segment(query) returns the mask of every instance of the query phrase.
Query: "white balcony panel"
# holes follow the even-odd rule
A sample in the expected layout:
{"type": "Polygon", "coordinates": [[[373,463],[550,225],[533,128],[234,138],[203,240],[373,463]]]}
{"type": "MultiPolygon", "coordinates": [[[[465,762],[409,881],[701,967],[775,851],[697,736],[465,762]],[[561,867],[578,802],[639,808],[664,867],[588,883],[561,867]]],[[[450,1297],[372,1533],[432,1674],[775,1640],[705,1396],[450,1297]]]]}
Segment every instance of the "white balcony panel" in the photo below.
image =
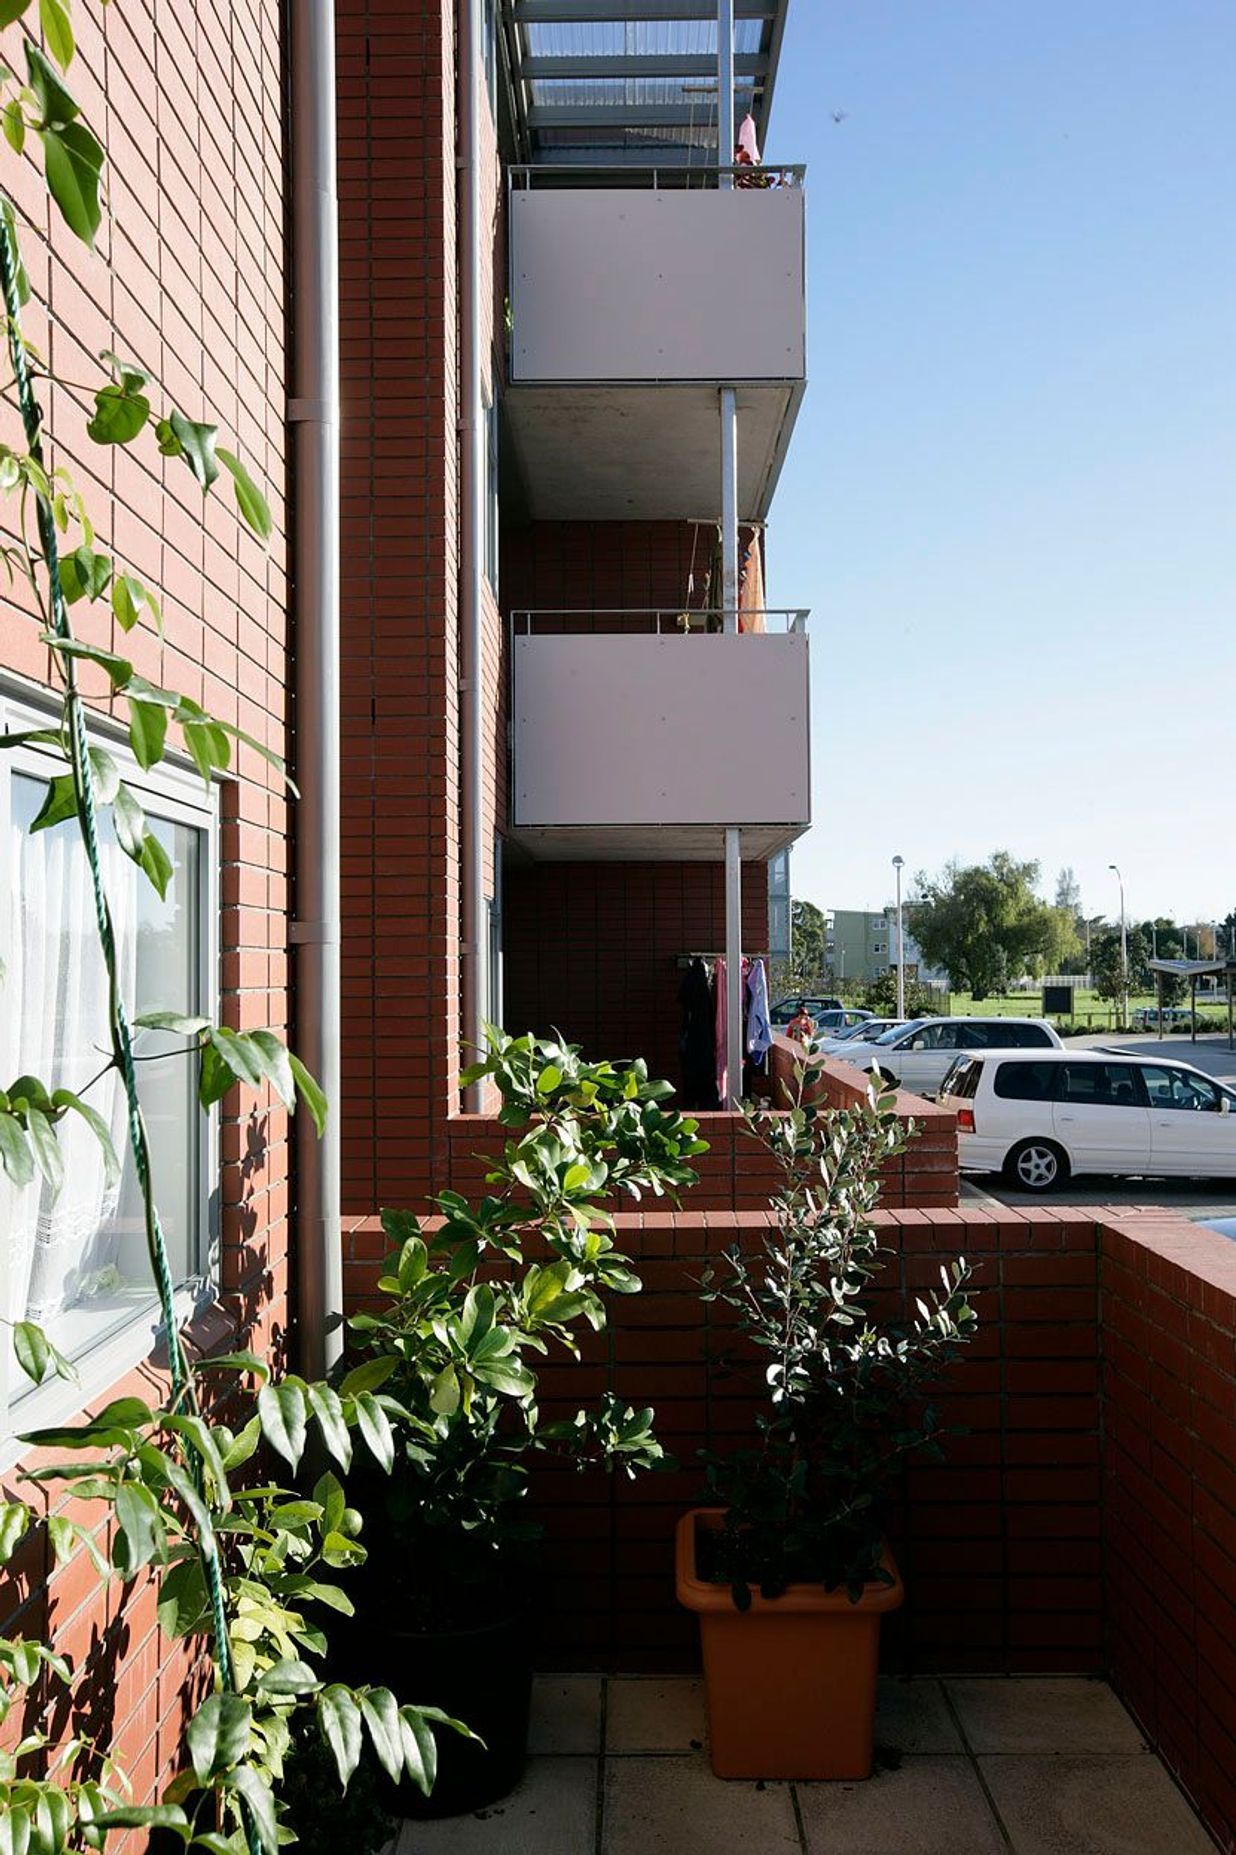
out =
{"type": "Polygon", "coordinates": [[[714,845],[719,827],[758,827],[759,855],[797,837],[810,823],[808,644],[804,634],[532,635],[512,639],[513,788],[512,822],[515,832],[544,854],[554,854],[553,832],[563,831],[566,855],[572,842],[604,855],[604,832],[643,847],[626,854],[656,855],[655,835],[665,833],[665,854],[693,854],[686,844],[714,845]]]}
{"type": "Polygon", "coordinates": [[[511,193],[512,383],[803,381],[805,375],[804,196],[800,187],[761,190],[530,189],[511,193]]]}

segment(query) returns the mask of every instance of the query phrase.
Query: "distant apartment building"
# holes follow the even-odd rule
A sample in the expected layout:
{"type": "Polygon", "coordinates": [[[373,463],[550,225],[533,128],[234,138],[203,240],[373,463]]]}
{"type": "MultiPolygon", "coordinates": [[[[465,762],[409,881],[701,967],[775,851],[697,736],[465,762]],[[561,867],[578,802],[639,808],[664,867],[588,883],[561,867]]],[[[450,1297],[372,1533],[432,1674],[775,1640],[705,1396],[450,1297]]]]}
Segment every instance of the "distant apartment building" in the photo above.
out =
{"type": "MultiPolygon", "coordinates": [[[[826,969],[833,981],[854,980],[871,984],[898,965],[897,923],[895,908],[884,910],[831,909],[825,911],[826,933],[825,941],[826,969]]],[[[917,941],[903,924],[906,978],[934,984],[946,981],[946,975],[938,969],[927,966],[917,941]]]]}

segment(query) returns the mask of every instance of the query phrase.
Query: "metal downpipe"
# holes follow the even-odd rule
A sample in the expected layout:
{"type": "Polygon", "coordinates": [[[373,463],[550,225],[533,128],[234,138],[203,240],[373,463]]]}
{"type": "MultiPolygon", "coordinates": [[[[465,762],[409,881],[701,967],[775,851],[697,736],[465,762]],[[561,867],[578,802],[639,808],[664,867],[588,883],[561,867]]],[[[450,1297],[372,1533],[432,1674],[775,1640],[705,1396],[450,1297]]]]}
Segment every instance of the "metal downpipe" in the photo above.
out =
{"type": "MultiPolygon", "coordinates": [[[[473,1060],[483,1042],[487,940],[484,899],[482,672],[483,401],[481,360],[480,169],[478,145],[478,65],[482,43],[481,0],[458,0],[458,263],[460,302],[460,410],[459,421],[461,505],[459,588],[461,772],[462,1002],[461,1025],[465,1064],[473,1060]]],[[[480,1112],[480,1087],[474,1085],[463,1094],[465,1111],[480,1112]]]]}
{"type": "Polygon", "coordinates": [[[295,1049],[322,1085],[328,1101],[327,1129],[320,1140],[304,1107],[295,1115],[296,1197],[295,1231],[299,1363],[306,1377],[320,1377],[340,1355],[342,1299],[341,1198],[340,805],[340,648],[338,260],[336,169],[335,10],[331,0],[292,0],[290,12],[290,119],[292,368],[289,413],[293,494],[293,764],[300,795],[294,810],[295,914],[289,928],[294,960],[295,1049]]]}

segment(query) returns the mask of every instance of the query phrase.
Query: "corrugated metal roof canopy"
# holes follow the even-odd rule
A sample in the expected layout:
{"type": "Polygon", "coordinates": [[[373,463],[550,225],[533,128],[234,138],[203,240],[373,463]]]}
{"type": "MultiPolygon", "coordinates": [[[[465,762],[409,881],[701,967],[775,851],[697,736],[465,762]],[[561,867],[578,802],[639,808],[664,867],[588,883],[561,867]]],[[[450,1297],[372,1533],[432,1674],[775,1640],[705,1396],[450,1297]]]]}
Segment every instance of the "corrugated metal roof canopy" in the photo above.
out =
{"type": "MultiPolygon", "coordinates": [[[[519,153],[523,161],[588,165],[635,162],[707,166],[717,161],[717,22],[715,0],[500,0],[519,153]]],[[[735,122],[751,112],[762,149],[788,0],[735,0],[735,122]]]]}

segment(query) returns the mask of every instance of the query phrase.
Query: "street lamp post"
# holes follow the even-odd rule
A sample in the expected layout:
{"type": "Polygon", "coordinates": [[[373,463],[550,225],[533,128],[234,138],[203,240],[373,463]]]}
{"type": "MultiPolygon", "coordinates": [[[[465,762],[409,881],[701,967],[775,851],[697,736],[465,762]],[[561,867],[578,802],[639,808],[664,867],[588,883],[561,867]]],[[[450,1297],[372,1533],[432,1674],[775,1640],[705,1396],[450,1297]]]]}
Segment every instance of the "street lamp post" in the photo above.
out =
{"type": "Polygon", "coordinates": [[[896,874],[897,959],[897,1015],[899,1020],[905,1020],[905,997],[902,886],[901,876],[904,860],[900,855],[895,855],[891,861],[896,874]]]}
{"type": "Polygon", "coordinates": [[[1121,871],[1115,863],[1110,863],[1109,868],[1117,875],[1120,897],[1121,948],[1122,978],[1122,1002],[1121,1029],[1126,1028],[1128,1020],[1128,976],[1127,925],[1124,888],[1121,871]]]}

